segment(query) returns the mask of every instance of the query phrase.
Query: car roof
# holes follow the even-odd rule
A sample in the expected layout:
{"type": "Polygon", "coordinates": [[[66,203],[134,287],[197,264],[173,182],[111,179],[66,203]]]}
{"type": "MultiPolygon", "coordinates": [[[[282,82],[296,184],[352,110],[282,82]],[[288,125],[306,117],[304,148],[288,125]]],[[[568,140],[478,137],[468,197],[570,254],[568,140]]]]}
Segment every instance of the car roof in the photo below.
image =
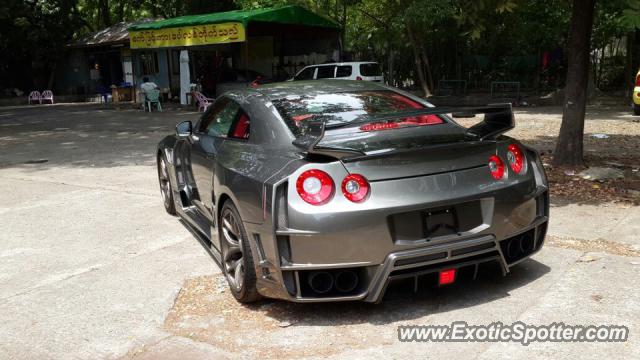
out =
{"type": "Polygon", "coordinates": [[[340,66],[351,65],[372,64],[378,64],[377,62],[369,61],[365,61],[363,62],[336,62],[332,63],[314,64],[308,65],[304,67],[306,68],[310,67],[329,66],[340,66]]]}
{"type": "Polygon", "coordinates": [[[271,100],[279,99],[293,95],[310,95],[345,92],[353,92],[377,90],[391,90],[385,86],[369,81],[342,80],[330,79],[325,79],[323,80],[285,81],[287,82],[269,83],[250,90],[253,92],[258,92],[271,100]]]}

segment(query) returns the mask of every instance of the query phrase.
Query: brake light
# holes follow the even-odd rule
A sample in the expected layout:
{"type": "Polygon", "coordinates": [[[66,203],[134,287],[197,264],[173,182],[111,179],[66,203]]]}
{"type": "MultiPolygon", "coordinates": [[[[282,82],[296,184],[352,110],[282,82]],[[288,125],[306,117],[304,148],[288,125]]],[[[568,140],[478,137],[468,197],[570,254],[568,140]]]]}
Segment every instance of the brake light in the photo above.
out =
{"type": "Polygon", "coordinates": [[[441,124],[444,122],[439,116],[428,114],[430,115],[420,115],[403,118],[382,122],[378,122],[370,123],[362,125],[359,129],[362,131],[378,131],[382,130],[395,129],[403,127],[413,126],[417,126],[432,125],[441,124]]]}
{"type": "Polygon", "coordinates": [[[503,178],[505,173],[504,165],[502,161],[498,156],[494,155],[492,155],[489,159],[489,167],[491,174],[494,179],[499,180],[503,178]]]}
{"type": "Polygon", "coordinates": [[[450,284],[455,282],[456,273],[456,269],[455,268],[453,269],[449,269],[440,271],[439,274],[439,285],[445,285],[450,284]]]}
{"type": "Polygon", "coordinates": [[[367,197],[370,191],[370,186],[367,180],[362,175],[356,174],[350,174],[343,179],[341,188],[344,195],[347,199],[353,202],[360,202],[364,201],[367,197]]]}
{"type": "Polygon", "coordinates": [[[520,174],[524,169],[524,154],[519,146],[515,144],[511,144],[508,146],[507,157],[510,167],[515,173],[520,174]]]}
{"type": "Polygon", "coordinates": [[[378,122],[376,123],[371,123],[360,126],[360,130],[363,131],[378,131],[382,130],[395,129],[400,127],[399,123],[395,122],[378,122]]]}
{"type": "Polygon", "coordinates": [[[321,205],[327,202],[333,195],[335,186],[331,177],[325,171],[315,170],[308,170],[302,173],[298,178],[296,182],[296,189],[300,197],[306,202],[313,205],[321,205]]]}
{"type": "Polygon", "coordinates": [[[356,79],[355,80],[359,81],[363,80],[361,76],[356,76],[356,79]]]}
{"type": "Polygon", "coordinates": [[[638,87],[640,87],[640,76],[639,74],[636,78],[635,86],[638,87]]]}

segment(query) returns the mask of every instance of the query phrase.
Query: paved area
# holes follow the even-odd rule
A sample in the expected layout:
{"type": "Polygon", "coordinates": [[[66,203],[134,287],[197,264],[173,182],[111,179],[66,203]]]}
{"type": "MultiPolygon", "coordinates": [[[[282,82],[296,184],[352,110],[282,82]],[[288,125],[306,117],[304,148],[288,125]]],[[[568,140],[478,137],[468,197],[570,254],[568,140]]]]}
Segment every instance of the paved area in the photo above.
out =
{"type": "MultiPolygon", "coordinates": [[[[271,301],[245,307],[234,302],[212,261],[178,221],[164,213],[157,189],[154,153],[156,142],[182,120],[197,118],[197,114],[185,110],[148,114],[133,110],[117,110],[85,105],[0,108],[0,359],[83,359],[106,358],[158,359],[267,358],[369,358],[373,357],[406,358],[420,357],[533,358],[638,358],[640,322],[640,238],[640,207],[553,201],[549,242],[542,251],[505,278],[494,272],[483,273],[479,281],[459,284],[430,293],[393,293],[380,305],[357,303],[302,305],[271,301]],[[473,324],[522,321],[537,325],[558,322],[573,324],[622,324],[630,327],[630,337],[627,343],[537,343],[527,346],[511,343],[402,343],[397,340],[397,325],[444,325],[460,320],[473,324]]],[[[560,117],[552,110],[535,112],[518,114],[525,122],[556,126],[560,117]]],[[[631,123],[622,110],[592,113],[587,128],[608,119],[631,123]]]]}

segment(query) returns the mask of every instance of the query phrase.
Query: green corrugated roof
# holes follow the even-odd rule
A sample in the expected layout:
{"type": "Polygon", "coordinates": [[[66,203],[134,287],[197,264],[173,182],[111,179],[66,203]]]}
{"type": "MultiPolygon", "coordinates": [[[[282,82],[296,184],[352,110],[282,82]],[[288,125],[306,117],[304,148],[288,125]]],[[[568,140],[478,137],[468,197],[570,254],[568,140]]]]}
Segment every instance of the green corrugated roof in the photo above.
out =
{"type": "Polygon", "coordinates": [[[167,19],[149,23],[139,24],[130,27],[129,30],[133,31],[146,30],[153,30],[165,28],[200,25],[230,22],[241,22],[246,27],[252,22],[266,22],[282,24],[299,25],[337,29],[341,28],[335,21],[296,5],[290,5],[281,7],[250,10],[240,10],[207,14],[185,16],[167,19]]]}

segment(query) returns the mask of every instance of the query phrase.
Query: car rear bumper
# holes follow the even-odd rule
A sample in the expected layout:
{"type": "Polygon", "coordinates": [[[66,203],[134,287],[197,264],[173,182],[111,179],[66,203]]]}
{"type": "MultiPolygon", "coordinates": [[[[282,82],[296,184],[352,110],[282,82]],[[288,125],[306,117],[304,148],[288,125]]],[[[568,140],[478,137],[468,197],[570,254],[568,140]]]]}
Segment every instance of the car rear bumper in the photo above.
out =
{"type": "Polygon", "coordinates": [[[388,287],[396,281],[410,279],[414,290],[418,290],[418,285],[424,280],[444,269],[471,270],[475,275],[478,267],[485,263],[492,262],[499,264],[503,274],[507,274],[511,268],[539,251],[543,245],[546,233],[548,217],[539,217],[534,223],[509,237],[504,239],[498,239],[491,235],[487,235],[431,246],[389,253],[382,263],[373,265],[353,263],[283,265],[279,270],[280,280],[280,291],[273,287],[262,294],[299,303],[320,302],[351,301],[381,302],[388,287]],[[337,275],[345,271],[356,273],[359,282],[353,290],[342,292],[333,289],[323,294],[313,293],[308,281],[310,274],[322,272],[331,275],[335,281],[337,275]],[[522,243],[530,240],[531,244],[526,250],[510,254],[509,245],[518,247],[522,243]]]}
{"type": "Polygon", "coordinates": [[[280,184],[274,194],[273,207],[272,241],[265,236],[255,247],[260,259],[257,271],[263,274],[261,292],[266,296],[280,298],[296,302],[314,302],[360,300],[376,302],[381,300],[388,285],[398,279],[413,278],[417,280],[446,266],[450,268],[473,267],[488,261],[497,261],[505,274],[513,266],[538,251],[544,242],[549,214],[548,190],[542,167],[537,157],[531,155],[527,175],[519,178],[515,176],[497,186],[486,178],[487,168],[479,168],[464,170],[455,175],[448,173],[372,184],[372,193],[393,194],[404,191],[403,196],[369,199],[369,207],[352,208],[341,206],[325,213],[319,210],[312,214],[301,214],[289,205],[287,214],[283,215],[277,204],[289,204],[286,198],[279,202],[278,197],[288,193],[286,183],[280,184]],[[320,294],[310,288],[310,278],[319,272],[327,273],[336,281],[345,271],[355,273],[358,278],[358,286],[348,291],[331,290],[320,294]],[[456,214],[455,230],[424,234],[425,222],[435,219],[448,223],[447,210],[456,214]],[[285,217],[289,227],[278,227],[279,218],[285,217]],[[425,192],[421,184],[431,190],[425,192]]]}

